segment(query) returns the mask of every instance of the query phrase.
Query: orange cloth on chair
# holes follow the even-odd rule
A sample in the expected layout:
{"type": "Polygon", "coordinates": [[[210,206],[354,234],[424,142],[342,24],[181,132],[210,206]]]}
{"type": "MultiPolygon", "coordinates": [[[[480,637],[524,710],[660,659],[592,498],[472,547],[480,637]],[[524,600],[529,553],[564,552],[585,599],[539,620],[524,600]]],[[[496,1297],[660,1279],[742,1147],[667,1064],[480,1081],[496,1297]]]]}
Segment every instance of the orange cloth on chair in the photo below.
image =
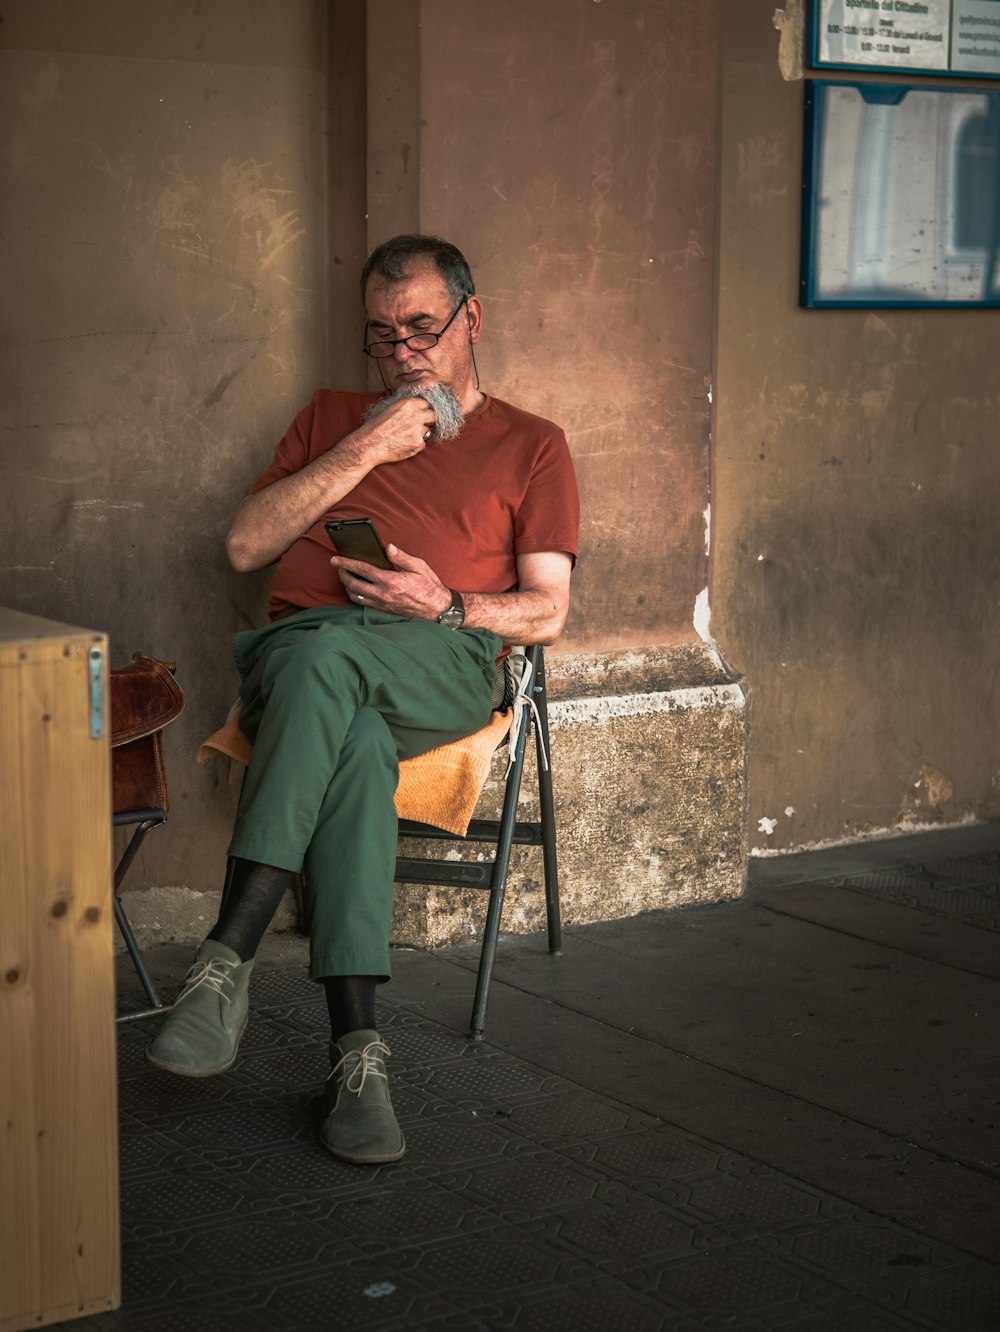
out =
{"type": "MultiPolygon", "coordinates": [[[[486,727],[470,736],[400,763],[395,804],[399,818],[430,824],[460,836],[465,834],[487,777],[494,754],[510,729],[513,710],[494,714],[486,727]]],[[[200,764],[219,755],[247,766],[252,755],[252,744],[238,727],[238,706],[224,725],[205,740],[196,752],[200,764]]]]}

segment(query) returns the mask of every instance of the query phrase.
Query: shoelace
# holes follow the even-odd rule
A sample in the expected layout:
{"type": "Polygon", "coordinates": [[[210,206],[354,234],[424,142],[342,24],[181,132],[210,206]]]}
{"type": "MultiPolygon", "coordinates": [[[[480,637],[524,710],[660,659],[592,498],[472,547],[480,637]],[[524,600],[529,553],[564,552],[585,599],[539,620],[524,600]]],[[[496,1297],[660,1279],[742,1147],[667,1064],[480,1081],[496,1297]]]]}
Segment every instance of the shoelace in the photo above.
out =
{"type": "Polygon", "coordinates": [[[176,1001],[175,1006],[203,985],[213,990],[228,1004],[232,1002],[230,996],[225,993],[224,984],[231,979],[229,973],[238,965],[221,958],[213,958],[209,960],[193,964],[187,974],[182,992],[176,1001]]]}
{"type": "Polygon", "coordinates": [[[513,714],[508,741],[508,756],[507,773],[509,773],[514,763],[519,734],[524,721],[525,709],[529,709],[535,719],[540,745],[543,770],[548,771],[549,765],[544,743],[541,739],[541,725],[537,706],[531,694],[530,683],[533,672],[532,664],[521,654],[514,654],[521,665],[521,676],[512,703],[513,714]]]}
{"type": "Polygon", "coordinates": [[[347,1051],[331,1070],[327,1080],[333,1079],[340,1069],[349,1060],[354,1060],[353,1066],[345,1070],[342,1083],[343,1089],[360,1096],[369,1075],[388,1080],[384,1067],[379,1067],[380,1057],[388,1056],[391,1052],[388,1046],[380,1041],[372,1041],[359,1051],[347,1051]]]}

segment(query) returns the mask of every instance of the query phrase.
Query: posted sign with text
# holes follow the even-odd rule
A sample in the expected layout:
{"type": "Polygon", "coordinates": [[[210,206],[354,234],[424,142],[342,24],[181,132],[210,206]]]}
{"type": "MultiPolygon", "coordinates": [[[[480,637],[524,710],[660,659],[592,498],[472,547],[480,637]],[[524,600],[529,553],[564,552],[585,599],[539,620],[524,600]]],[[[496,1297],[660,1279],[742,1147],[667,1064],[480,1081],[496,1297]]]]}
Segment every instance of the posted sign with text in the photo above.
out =
{"type": "Polygon", "coordinates": [[[813,0],[811,46],[813,65],[882,70],[904,70],[984,77],[1000,77],[1000,0],[813,0]]]}

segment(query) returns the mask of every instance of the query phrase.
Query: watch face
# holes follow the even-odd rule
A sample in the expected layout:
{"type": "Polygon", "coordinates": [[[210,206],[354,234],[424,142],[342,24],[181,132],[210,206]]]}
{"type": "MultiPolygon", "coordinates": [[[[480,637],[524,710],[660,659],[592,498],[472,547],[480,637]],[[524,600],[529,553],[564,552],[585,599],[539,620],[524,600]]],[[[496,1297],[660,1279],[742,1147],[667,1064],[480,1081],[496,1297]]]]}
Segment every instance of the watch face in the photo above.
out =
{"type": "Polygon", "coordinates": [[[459,607],[453,605],[439,617],[439,623],[446,627],[453,629],[461,627],[464,621],[464,611],[459,607]]]}

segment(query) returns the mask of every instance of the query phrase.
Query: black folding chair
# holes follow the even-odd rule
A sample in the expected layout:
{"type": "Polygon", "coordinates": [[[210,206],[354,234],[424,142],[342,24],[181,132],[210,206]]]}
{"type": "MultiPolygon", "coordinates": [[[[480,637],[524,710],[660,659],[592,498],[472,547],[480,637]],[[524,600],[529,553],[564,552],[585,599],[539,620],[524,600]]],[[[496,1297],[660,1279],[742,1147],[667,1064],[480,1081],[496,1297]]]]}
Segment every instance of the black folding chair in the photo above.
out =
{"type": "Polygon", "coordinates": [[[150,1005],[148,1009],[120,1015],[118,1021],[132,1021],[164,1010],[119,897],[121,886],[148,833],[165,823],[169,799],[162,744],[162,730],[182,713],[185,704],[184,693],[174,677],[175,663],[137,653],[125,667],[109,672],[109,723],[111,749],[112,827],[135,826],[113,875],[113,909],[115,919],[150,1005]]]}
{"type": "Polygon", "coordinates": [[[473,819],[464,837],[425,824],[401,819],[398,835],[435,841],[494,846],[493,860],[463,860],[397,856],[395,877],[398,882],[476,888],[488,891],[489,895],[469,1034],[472,1040],[482,1040],[507,882],[511,850],[514,845],[542,846],[549,953],[560,955],[561,939],[556,844],[545,684],[544,652],[541,644],[528,647],[525,654],[530,671],[525,696],[534,706],[525,703],[506,782],[500,820],[473,819]],[[538,780],[540,818],[535,821],[517,821],[517,807],[524,767],[528,729],[534,729],[538,780]]]}
{"type": "MultiPolygon", "coordinates": [[[[535,644],[524,651],[528,668],[522,680],[521,722],[515,739],[513,758],[506,779],[500,820],[473,819],[463,837],[425,823],[400,819],[398,837],[480,846],[486,844],[494,846],[492,860],[469,860],[397,855],[394,880],[403,883],[479,888],[490,892],[469,1034],[472,1040],[481,1041],[513,845],[542,847],[549,952],[556,957],[561,953],[561,936],[555,826],[549,752],[543,647],[535,644]],[[539,819],[532,821],[517,821],[517,805],[523,776],[528,732],[534,729],[539,791],[539,819]]],[[[223,904],[231,888],[234,864],[229,859],[222,897],[223,904]]]]}

